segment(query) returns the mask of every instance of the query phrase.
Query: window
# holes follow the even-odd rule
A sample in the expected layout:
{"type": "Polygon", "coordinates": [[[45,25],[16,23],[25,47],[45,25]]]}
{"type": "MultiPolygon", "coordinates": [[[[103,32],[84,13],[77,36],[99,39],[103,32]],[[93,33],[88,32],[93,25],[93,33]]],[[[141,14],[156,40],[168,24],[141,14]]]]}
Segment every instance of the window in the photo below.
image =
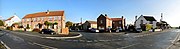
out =
{"type": "Polygon", "coordinates": [[[100,21],[101,25],[103,22],[101,19],[100,21]]]}
{"type": "Polygon", "coordinates": [[[37,18],[37,21],[40,21],[40,18],[37,18]]]}
{"type": "Polygon", "coordinates": [[[53,17],[49,17],[49,21],[52,21],[53,17]]]}
{"type": "Polygon", "coordinates": [[[33,22],[37,21],[36,20],[36,18],[33,18],[33,22]]]}
{"type": "Polygon", "coordinates": [[[44,19],[45,18],[41,17],[41,21],[44,21],[44,19]]]}
{"type": "Polygon", "coordinates": [[[150,21],[149,24],[153,24],[153,21],[150,21]]]}
{"type": "Polygon", "coordinates": [[[31,21],[29,20],[31,19],[26,19],[27,22],[31,21]]]}
{"type": "Polygon", "coordinates": [[[58,20],[59,18],[59,16],[55,16],[54,19],[54,20],[58,20]]]}
{"type": "Polygon", "coordinates": [[[58,20],[61,20],[61,16],[58,16],[58,20]]]}
{"type": "Polygon", "coordinates": [[[143,20],[141,20],[141,24],[143,24],[143,20]]]}
{"type": "Polygon", "coordinates": [[[121,24],[121,21],[119,21],[119,24],[121,24]]]}

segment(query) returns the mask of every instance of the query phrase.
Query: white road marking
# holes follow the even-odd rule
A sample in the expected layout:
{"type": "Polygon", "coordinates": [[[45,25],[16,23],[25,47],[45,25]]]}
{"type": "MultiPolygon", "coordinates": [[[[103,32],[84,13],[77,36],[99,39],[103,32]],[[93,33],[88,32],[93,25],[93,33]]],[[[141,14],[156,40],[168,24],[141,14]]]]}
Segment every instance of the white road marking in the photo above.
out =
{"type": "Polygon", "coordinates": [[[59,49],[54,47],[49,46],[36,43],[35,42],[31,43],[29,41],[29,44],[37,45],[42,47],[43,48],[48,49],[46,48],[53,49],[59,49]]]}
{"type": "Polygon", "coordinates": [[[144,34],[135,36],[133,37],[135,38],[141,37],[148,36],[156,34],[162,33],[164,32],[155,32],[153,33],[144,34]]]}
{"type": "Polygon", "coordinates": [[[134,44],[133,44],[126,46],[119,48],[116,49],[123,49],[134,46],[140,44],[138,43],[134,44]]]}
{"type": "Polygon", "coordinates": [[[178,33],[175,38],[174,40],[170,40],[173,42],[170,43],[173,43],[166,48],[166,49],[170,49],[170,47],[172,47],[175,42],[180,38],[180,33],[178,33]]]}
{"type": "Polygon", "coordinates": [[[40,37],[41,39],[41,36],[34,35],[23,33],[18,33],[18,34],[30,36],[36,37],[40,37]]]}
{"type": "Polygon", "coordinates": [[[0,40],[1,44],[3,44],[3,47],[4,45],[6,49],[10,49],[10,47],[8,47],[2,40],[1,42],[0,40]]]}

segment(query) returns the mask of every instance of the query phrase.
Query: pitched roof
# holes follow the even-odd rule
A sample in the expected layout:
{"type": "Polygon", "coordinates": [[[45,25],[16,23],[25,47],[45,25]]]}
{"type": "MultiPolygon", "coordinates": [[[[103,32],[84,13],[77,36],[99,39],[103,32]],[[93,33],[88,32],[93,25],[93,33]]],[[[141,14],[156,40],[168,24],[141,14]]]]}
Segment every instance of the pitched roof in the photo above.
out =
{"type": "Polygon", "coordinates": [[[12,20],[11,19],[15,17],[16,16],[13,16],[11,17],[4,21],[12,20]]]}
{"type": "Polygon", "coordinates": [[[25,15],[27,16],[23,17],[23,19],[26,18],[30,18],[39,17],[52,16],[63,16],[64,15],[64,11],[49,11],[45,12],[40,12],[31,14],[25,15]]]}
{"type": "Polygon", "coordinates": [[[97,24],[97,22],[95,21],[86,21],[89,22],[91,24],[97,24]]]}
{"type": "Polygon", "coordinates": [[[111,18],[112,21],[117,21],[124,20],[122,18],[111,18]]]}
{"type": "Polygon", "coordinates": [[[152,16],[142,16],[148,21],[156,21],[156,19],[152,16]]]}

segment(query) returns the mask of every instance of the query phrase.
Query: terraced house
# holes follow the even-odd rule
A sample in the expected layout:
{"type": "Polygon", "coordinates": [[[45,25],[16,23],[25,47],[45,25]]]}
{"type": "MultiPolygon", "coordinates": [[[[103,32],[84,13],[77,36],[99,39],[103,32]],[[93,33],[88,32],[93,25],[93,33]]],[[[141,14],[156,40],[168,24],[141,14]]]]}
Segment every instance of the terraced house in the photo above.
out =
{"type": "Polygon", "coordinates": [[[47,10],[46,12],[40,12],[36,13],[28,14],[22,18],[22,24],[24,27],[25,28],[29,26],[30,29],[39,28],[40,29],[47,28],[55,30],[59,29],[62,30],[60,29],[65,28],[65,20],[64,11],[51,11],[47,10]],[[50,24],[46,25],[48,24],[44,24],[48,22],[50,24]]]}

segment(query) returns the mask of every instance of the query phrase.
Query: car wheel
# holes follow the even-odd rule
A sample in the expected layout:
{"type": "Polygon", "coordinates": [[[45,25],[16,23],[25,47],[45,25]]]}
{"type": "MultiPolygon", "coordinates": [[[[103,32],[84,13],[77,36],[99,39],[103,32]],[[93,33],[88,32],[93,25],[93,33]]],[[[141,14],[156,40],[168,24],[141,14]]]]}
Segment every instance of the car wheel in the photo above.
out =
{"type": "Polygon", "coordinates": [[[41,32],[41,34],[44,34],[44,32],[41,32]]]}
{"type": "Polygon", "coordinates": [[[51,35],[54,35],[54,33],[51,33],[51,35]]]}

